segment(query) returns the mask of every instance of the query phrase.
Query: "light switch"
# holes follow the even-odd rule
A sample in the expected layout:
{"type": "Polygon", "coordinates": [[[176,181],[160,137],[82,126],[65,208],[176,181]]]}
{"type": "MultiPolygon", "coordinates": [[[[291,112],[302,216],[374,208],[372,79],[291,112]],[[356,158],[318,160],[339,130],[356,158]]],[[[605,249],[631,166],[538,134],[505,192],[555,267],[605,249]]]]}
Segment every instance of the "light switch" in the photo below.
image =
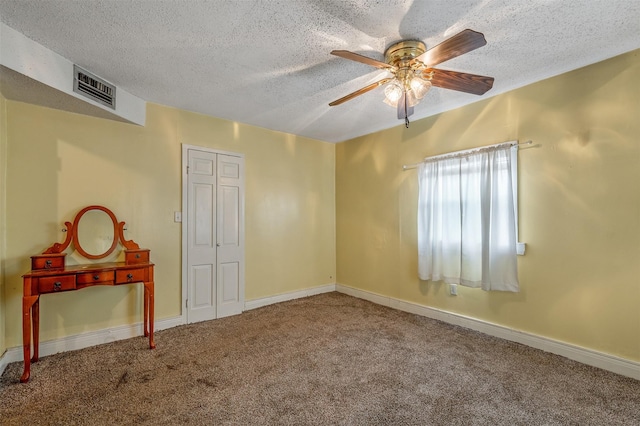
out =
{"type": "Polygon", "coordinates": [[[176,211],[178,212],[174,212],[174,222],[178,223],[182,222],[182,212],[176,211]]]}

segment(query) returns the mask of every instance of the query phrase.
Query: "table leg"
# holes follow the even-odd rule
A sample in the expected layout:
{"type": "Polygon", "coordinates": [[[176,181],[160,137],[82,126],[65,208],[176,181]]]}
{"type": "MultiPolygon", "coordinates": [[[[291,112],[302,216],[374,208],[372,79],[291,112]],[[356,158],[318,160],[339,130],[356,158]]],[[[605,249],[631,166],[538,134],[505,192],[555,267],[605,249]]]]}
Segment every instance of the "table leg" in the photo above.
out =
{"type": "Polygon", "coordinates": [[[32,309],[33,338],[33,354],[31,362],[37,362],[39,358],[39,296],[33,304],[32,309]]]}
{"type": "Polygon", "coordinates": [[[144,284],[144,292],[143,301],[144,299],[143,313],[144,321],[143,319],[144,329],[144,335],[145,337],[149,336],[148,318],[149,300],[149,292],[146,284],[144,284]]]}
{"type": "Polygon", "coordinates": [[[23,346],[24,370],[20,380],[23,383],[28,381],[30,376],[31,353],[31,345],[32,323],[31,319],[33,306],[38,300],[40,296],[23,296],[23,313],[22,317],[23,327],[23,346]]]}
{"type": "MultiPolygon", "coordinates": [[[[149,322],[148,323],[148,331],[149,343],[150,349],[154,349],[156,346],[154,342],[154,338],[153,334],[154,330],[154,281],[144,282],[145,288],[145,301],[147,301],[148,317],[145,323],[149,322]]],[[[147,313],[147,309],[145,309],[145,313],[147,313]]]]}

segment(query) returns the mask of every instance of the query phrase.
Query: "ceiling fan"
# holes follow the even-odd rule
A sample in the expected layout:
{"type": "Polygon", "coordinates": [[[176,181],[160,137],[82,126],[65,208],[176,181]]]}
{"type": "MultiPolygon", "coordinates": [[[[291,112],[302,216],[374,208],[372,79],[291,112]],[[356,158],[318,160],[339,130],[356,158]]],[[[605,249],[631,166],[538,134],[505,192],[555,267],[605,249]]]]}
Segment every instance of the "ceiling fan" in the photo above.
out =
{"type": "Polygon", "coordinates": [[[387,85],[385,89],[385,103],[397,108],[398,119],[404,119],[407,128],[409,124],[408,117],[413,114],[415,105],[425,96],[429,89],[433,86],[480,95],[485,93],[492,88],[494,79],[490,77],[434,68],[433,67],[441,63],[486,45],[486,41],[482,33],[466,29],[428,50],[423,42],[415,40],[403,40],[395,43],[388,47],[384,54],[385,62],[380,61],[345,50],[332,50],[332,55],[359,62],[389,71],[391,75],[347,95],[330,103],[329,106],[336,106],[383,85],[387,85]]]}

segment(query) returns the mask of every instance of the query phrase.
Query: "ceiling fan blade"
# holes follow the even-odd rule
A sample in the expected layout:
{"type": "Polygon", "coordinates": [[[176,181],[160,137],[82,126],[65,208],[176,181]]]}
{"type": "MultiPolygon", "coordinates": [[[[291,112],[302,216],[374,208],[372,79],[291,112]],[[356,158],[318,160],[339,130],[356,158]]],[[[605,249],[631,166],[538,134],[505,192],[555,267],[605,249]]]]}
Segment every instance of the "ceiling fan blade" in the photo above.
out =
{"type": "Polygon", "coordinates": [[[432,85],[437,87],[470,93],[478,95],[482,95],[492,88],[494,80],[494,78],[490,77],[440,69],[429,69],[424,73],[433,72],[431,80],[432,85]]]}
{"type": "Polygon", "coordinates": [[[412,62],[414,63],[418,61],[422,62],[428,66],[431,67],[481,47],[486,44],[486,40],[483,34],[469,29],[468,28],[435,46],[416,58],[412,62]]]}
{"type": "Polygon", "coordinates": [[[365,56],[361,55],[345,50],[334,50],[330,52],[333,55],[341,57],[347,59],[359,62],[379,68],[384,69],[391,69],[395,68],[394,66],[387,64],[383,62],[372,59],[365,56]]]}
{"type": "Polygon", "coordinates": [[[362,88],[345,96],[330,103],[329,102],[329,106],[335,106],[343,103],[365,93],[385,84],[391,80],[391,78],[385,78],[362,88]]]}

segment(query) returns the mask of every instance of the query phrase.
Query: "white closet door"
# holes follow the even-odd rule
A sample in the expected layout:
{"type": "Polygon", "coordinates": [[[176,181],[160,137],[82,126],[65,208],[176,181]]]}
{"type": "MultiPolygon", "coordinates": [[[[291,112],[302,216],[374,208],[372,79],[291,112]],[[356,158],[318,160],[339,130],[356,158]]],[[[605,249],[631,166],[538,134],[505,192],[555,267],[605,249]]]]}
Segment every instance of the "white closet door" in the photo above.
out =
{"type": "Polygon", "coordinates": [[[187,174],[188,186],[188,210],[187,214],[188,250],[187,260],[188,294],[187,311],[188,322],[197,322],[216,318],[216,278],[217,274],[216,251],[216,196],[217,154],[208,152],[188,149],[188,170],[187,174]]]}
{"type": "Polygon", "coordinates": [[[187,165],[183,175],[183,202],[184,216],[183,231],[186,238],[183,238],[183,278],[186,282],[183,297],[183,304],[186,300],[186,321],[189,323],[208,320],[241,313],[244,308],[244,159],[241,155],[218,152],[205,148],[183,145],[183,165],[187,165]]]}
{"type": "Polygon", "coordinates": [[[217,164],[218,173],[217,192],[217,318],[242,313],[244,306],[244,207],[243,203],[244,183],[244,159],[239,157],[219,154],[217,164]]]}

